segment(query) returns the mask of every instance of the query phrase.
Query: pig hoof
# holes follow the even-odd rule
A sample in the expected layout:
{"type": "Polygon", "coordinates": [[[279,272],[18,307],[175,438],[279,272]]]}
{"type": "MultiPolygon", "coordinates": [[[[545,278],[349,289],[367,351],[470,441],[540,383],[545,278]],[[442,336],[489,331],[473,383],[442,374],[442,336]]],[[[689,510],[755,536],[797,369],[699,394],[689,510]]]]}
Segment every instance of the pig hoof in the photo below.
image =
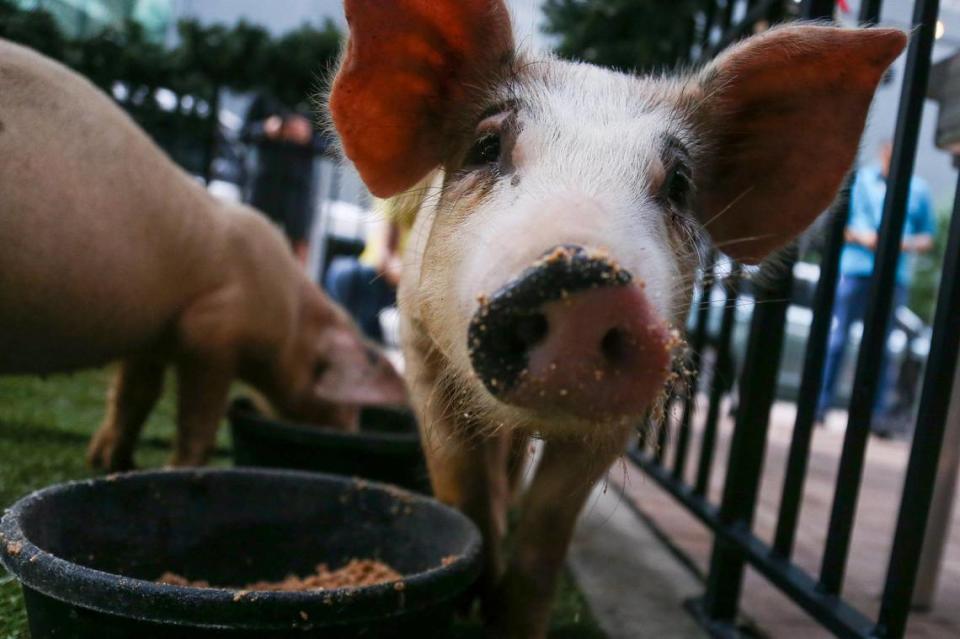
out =
{"type": "Polygon", "coordinates": [[[120,454],[112,438],[98,434],[93,438],[87,451],[86,460],[89,467],[96,470],[108,472],[121,472],[131,470],[135,467],[131,456],[120,454]]]}

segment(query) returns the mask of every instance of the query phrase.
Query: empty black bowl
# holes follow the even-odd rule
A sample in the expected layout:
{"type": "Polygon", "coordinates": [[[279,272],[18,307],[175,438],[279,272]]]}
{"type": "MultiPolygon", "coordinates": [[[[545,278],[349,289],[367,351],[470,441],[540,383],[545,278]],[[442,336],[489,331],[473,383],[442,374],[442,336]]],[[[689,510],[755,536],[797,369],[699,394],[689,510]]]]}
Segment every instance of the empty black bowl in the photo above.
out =
{"type": "Polygon", "coordinates": [[[392,487],[318,474],[246,469],[133,473],[104,479],[63,484],[35,492],[16,503],[0,521],[0,561],[22,582],[32,639],[63,637],[78,639],[323,638],[443,636],[452,613],[479,572],[480,536],[466,517],[432,500],[392,487]],[[336,569],[352,558],[380,559],[405,576],[402,581],[352,589],[299,592],[241,592],[236,589],[258,580],[283,580],[288,574],[309,575],[320,562],[336,569]],[[156,584],[153,580],[168,571],[228,588],[203,589],[156,584]]]}
{"type": "Polygon", "coordinates": [[[383,409],[364,409],[361,414],[360,433],[346,433],[321,426],[297,424],[271,419],[261,415],[250,400],[242,398],[234,401],[228,412],[231,432],[234,464],[241,466],[297,469],[361,477],[397,485],[427,494],[431,493],[428,475],[415,419],[411,412],[383,409]]]}

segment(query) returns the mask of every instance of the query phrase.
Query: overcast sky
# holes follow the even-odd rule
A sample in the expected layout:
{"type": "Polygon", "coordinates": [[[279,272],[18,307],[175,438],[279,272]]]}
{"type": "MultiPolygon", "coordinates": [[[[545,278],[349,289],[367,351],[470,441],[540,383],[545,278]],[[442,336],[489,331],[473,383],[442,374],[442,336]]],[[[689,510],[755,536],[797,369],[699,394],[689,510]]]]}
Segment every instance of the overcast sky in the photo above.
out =
{"type": "MultiPolygon", "coordinates": [[[[177,16],[194,16],[205,21],[220,21],[230,23],[242,18],[261,24],[276,33],[287,31],[305,22],[320,23],[327,17],[333,18],[338,24],[345,25],[341,0],[284,0],[280,2],[265,2],[261,0],[175,0],[177,16]]],[[[512,12],[519,42],[541,47],[543,38],[539,31],[541,0],[508,0],[512,12]]]]}

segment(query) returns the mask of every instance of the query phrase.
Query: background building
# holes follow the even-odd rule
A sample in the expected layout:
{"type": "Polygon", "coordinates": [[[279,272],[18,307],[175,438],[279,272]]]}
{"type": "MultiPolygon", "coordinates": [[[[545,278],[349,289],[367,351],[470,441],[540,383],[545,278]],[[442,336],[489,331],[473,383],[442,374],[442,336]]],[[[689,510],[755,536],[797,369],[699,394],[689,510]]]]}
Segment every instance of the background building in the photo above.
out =
{"type": "MultiPolygon", "coordinates": [[[[936,206],[941,209],[950,205],[956,188],[957,178],[951,155],[936,148],[934,141],[938,108],[934,101],[928,100],[925,104],[919,140],[915,171],[916,175],[923,177],[930,185],[936,206]]],[[[894,64],[890,80],[878,90],[863,141],[860,162],[874,162],[878,144],[893,137],[904,72],[905,56],[901,56],[894,64]]],[[[960,47],[960,0],[941,0],[939,37],[933,51],[933,61],[937,62],[954,54],[960,47]]],[[[913,0],[885,0],[880,24],[887,26],[910,29],[913,0]]],[[[848,1],[851,10],[847,19],[852,20],[858,13],[861,0],[848,1]]]]}
{"type": "Polygon", "coordinates": [[[134,20],[142,24],[150,37],[157,41],[162,41],[166,36],[171,24],[174,0],[16,0],[15,4],[25,8],[43,8],[54,16],[66,35],[73,37],[85,37],[96,33],[109,26],[119,26],[128,20],[134,20]]]}

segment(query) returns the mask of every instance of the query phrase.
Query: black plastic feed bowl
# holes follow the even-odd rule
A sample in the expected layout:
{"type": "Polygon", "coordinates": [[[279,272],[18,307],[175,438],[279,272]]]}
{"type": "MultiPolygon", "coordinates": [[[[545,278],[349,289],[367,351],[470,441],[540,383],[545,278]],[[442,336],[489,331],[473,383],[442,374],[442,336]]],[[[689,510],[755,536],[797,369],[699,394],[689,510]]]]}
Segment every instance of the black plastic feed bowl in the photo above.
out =
{"type": "Polygon", "coordinates": [[[409,412],[384,409],[364,409],[361,414],[360,433],[346,433],[322,426],[295,424],[268,418],[259,413],[251,401],[241,398],[233,402],[228,412],[232,441],[234,463],[238,466],[285,468],[363,477],[431,494],[428,475],[414,416],[409,412]]]}
{"type": "Polygon", "coordinates": [[[480,534],[465,517],[431,499],[387,486],[320,474],[246,469],[132,473],[104,479],[63,484],[31,494],[15,504],[0,521],[0,560],[22,582],[32,639],[180,639],[233,638],[256,639],[444,636],[452,614],[479,573],[480,534]],[[262,580],[279,581],[290,575],[309,576],[321,562],[335,570],[353,558],[381,560],[405,576],[399,581],[358,588],[293,592],[243,592],[243,585],[262,580]],[[154,581],[166,571],[219,586],[208,589],[163,585],[154,581]]]}

